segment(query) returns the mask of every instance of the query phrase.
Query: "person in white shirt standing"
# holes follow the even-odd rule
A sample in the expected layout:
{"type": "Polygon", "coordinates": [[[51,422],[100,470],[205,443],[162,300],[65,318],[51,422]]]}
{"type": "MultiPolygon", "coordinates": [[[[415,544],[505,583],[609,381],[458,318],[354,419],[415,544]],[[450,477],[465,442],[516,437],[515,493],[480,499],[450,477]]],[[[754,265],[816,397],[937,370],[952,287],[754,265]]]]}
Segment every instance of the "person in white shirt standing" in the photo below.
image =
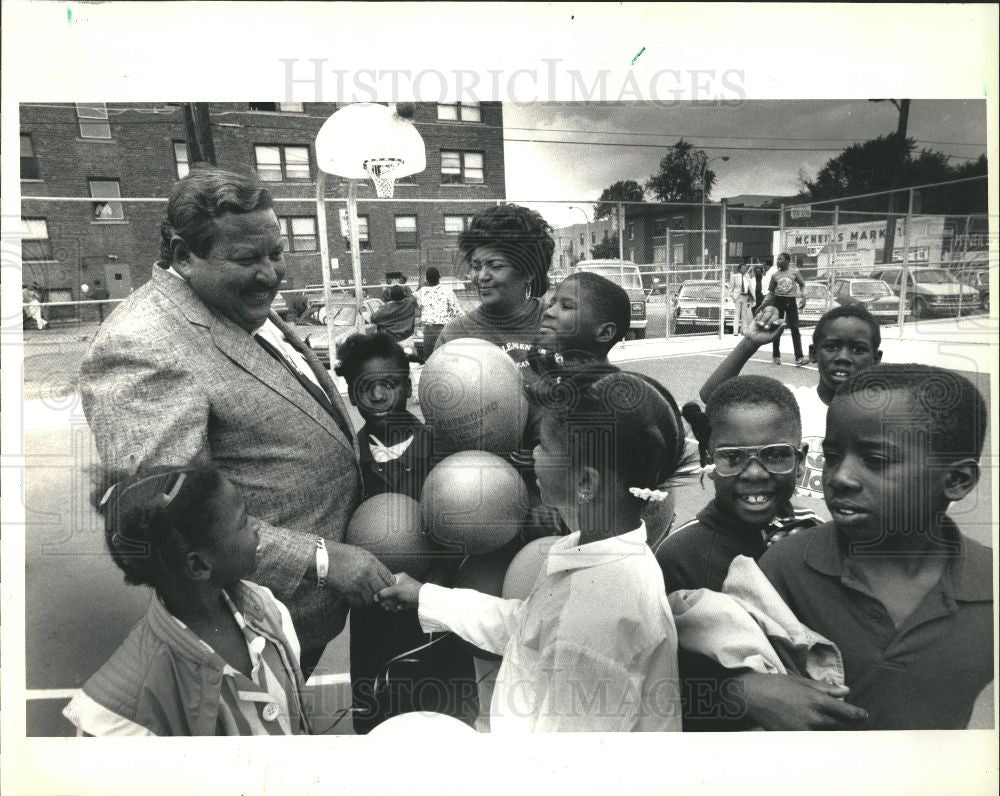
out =
{"type": "Polygon", "coordinates": [[[440,271],[432,266],[426,269],[424,276],[426,284],[417,291],[416,296],[419,308],[419,314],[424,328],[424,350],[427,356],[433,351],[441,331],[450,320],[462,314],[461,308],[453,291],[449,286],[440,284],[440,271]]]}
{"type": "Polygon", "coordinates": [[[750,306],[753,301],[753,280],[752,275],[748,275],[748,267],[745,263],[739,265],[731,274],[728,286],[729,294],[735,306],[732,328],[732,336],[738,336],[743,330],[747,329],[752,319],[750,312],[750,306]]]}
{"type": "Polygon", "coordinates": [[[670,393],[647,377],[619,372],[585,383],[550,385],[543,379],[528,391],[545,408],[534,462],[544,502],[557,508],[574,532],[557,540],[550,548],[530,595],[524,600],[498,598],[467,589],[445,589],[398,573],[396,584],[379,592],[378,600],[386,610],[416,609],[424,630],[451,630],[482,649],[503,655],[491,705],[491,731],[499,734],[545,731],[677,731],[681,729],[676,632],[658,564],[648,546],[641,516],[644,501],[666,498],[665,486],[685,462],[684,435],[679,411],[670,393]]]}

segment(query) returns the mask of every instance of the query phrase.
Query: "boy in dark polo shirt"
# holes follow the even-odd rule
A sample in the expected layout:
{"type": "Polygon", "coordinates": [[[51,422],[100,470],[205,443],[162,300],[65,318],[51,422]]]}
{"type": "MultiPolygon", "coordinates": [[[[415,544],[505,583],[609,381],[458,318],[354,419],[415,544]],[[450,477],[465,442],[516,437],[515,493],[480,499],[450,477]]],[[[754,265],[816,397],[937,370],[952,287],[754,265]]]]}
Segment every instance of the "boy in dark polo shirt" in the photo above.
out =
{"type": "Polygon", "coordinates": [[[791,500],[806,452],[801,449],[799,408],[793,394],[779,382],[764,376],[738,376],[722,384],[713,394],[705,409],[711,429],[708,457],[715,467],[710,477],[714,484],[715,496],[695,518],[673,530],[655,550],[668,591],[704,588],[720,591],[734,557],[741,555],[759,559],[772,539],[821,524],[819,519],[811,510],[794,507],[791,500]]]}
{"type": "Polygon", "coordinates": [[[800,621],[837,644],[843,655],[849,703],[865,710],[869,719],[856,725],[859,729],[957,729],[966,727],[977,697],[993,678],[993,611],[991,550],[965,537],[945,513],[950,503],[966,497],[976,487],[987,416],[983,398],[968,380],[950,371],[922,365],[876,365],[851,378],[833,399],[828,413],[823,488],[833,521],[790,538],[766,552],[759,564],[800,621]]]}

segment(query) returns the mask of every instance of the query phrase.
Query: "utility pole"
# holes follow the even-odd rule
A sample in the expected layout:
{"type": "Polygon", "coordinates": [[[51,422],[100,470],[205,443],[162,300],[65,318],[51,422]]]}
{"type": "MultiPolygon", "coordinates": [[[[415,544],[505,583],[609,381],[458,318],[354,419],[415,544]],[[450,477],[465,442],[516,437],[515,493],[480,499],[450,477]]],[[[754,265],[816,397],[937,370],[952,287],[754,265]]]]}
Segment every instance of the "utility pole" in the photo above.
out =
{"type": "MultiPolygon", "coordinates": [[[[895,161],[892,173],[887,213],[887,220],[885,242],[883,256],[883,262],[891,265],[894,247],[895,227],[895,211],[896,199],[894,190],[897,186],[906,157],[906,136],[910,99],[903,99],[898,102],[893,99],[889,100],[897,109],[899,114],[895,142],[896,146],[895,161]]],[[[884,100],[870,100],[874,102],[880,102],[884,100]]]]}
{"type": "Polygon", "coordinates": [[[183,104],[184,120],[187,139],[188,155],[190,164],[202,162],[217,165],[208,107],[207,103],[188,102],[183,104]]]}

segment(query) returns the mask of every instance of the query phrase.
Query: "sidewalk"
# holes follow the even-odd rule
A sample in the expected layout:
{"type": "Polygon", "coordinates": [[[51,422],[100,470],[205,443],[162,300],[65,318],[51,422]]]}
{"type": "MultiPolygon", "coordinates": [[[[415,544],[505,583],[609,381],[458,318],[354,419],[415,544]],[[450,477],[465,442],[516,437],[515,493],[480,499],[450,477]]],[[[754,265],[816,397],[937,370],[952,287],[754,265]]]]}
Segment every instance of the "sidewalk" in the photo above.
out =
{"type": "MultiPolygon", "coordinates": [[[[1000,343],[1000,322],[984,315],[958,319],[937,319],[904,324],[904,339],[899,339],[899,326],[881,326],[883,361],[901,363],[915,362],[966,371],[985,372],[995,369],[1000,343]]],[[[675,356],[680,354],[729,352],[740,338],[726,334],[722,339],[713,334],[630,341],[618,344],[609,355],[610,361],[615,364],[654,358],[675,356]]],[[[781,335],[780,348],[784,361],[791,366],[795,362],[791,334],[786,331],[781,335]]],[[[813,337],[814,325],[802,329],[802,350],[807,353],[813,337]]],[[[760,350],[769,355],[770,345],[760,350]]]]}

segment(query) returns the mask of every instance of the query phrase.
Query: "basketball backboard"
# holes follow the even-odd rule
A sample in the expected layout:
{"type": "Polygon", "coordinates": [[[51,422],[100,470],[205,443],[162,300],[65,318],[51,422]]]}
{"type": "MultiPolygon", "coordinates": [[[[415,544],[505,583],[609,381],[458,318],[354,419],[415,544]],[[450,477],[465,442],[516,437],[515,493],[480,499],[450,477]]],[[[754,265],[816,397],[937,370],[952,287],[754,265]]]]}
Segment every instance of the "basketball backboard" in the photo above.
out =
{"type": "Polygon", "coordinates": [[[318,165],[323,171],[351,179],[373,179],[379,196],[392,196],[392,183],[395,179],[423,171],[427,163],[423,140],[412,123],[387,106],[377,103],[355,103],[338,110],[323,124],[316,137],[316,153],[318,165]]]}

